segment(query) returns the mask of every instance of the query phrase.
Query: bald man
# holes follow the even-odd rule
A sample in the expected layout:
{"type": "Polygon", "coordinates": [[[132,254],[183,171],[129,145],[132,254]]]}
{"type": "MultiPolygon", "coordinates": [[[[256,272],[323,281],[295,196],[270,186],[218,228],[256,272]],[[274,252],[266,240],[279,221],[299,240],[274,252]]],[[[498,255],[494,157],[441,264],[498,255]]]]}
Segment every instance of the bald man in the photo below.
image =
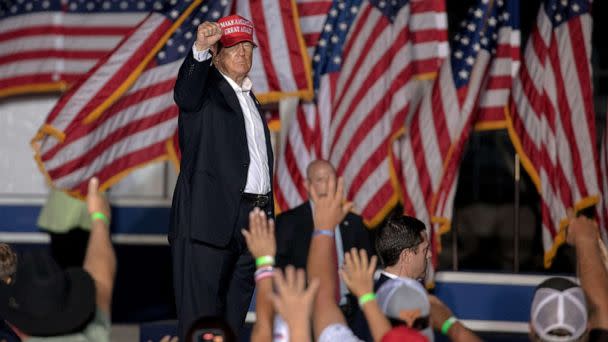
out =
{"type": "MultiPolygon", "coordinates": [[[[299,206],[279,215],[276,220],[276,235],[277,247],[276,262],[279,267],[283,267],[287,265],[293,265],[298,268],[306,268],[309,247],[314,225],[312,208],[309,200],[299,206]]],[[[370,233],[364,224],[361,217],[350,212],[339,225],[335,227],[335,235],[338,264],[342,265],[344,252],[354,247],[366,249],[369,255],[373,254],[370,233]]],[[[329,180],[337,178],[335,168],[326,160],[315,160],[308,165],[306,185],[309,190],[313,186],[319,196],[326,196],[329,180]]],[[[347,318],[358,308],[356,300],[349,295],[346,286],[341,281],[340,286],[340,305],[347,318]]]]}

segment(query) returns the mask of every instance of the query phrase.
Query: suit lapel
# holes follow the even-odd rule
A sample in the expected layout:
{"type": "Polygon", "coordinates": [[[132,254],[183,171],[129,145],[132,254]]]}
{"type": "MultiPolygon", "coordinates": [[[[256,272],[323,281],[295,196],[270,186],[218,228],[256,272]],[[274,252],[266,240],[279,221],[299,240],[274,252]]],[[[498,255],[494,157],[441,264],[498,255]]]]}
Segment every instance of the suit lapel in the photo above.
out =
{"type": "Polygon", "coordinates": [[[236,120],[235,129],[237,131],[236,138],[241,140],[238,145],[240,148],[241,160],[248,162],[250,157],[247,146],[247,140],[244,116],[235,92],[228,82],[214,66],[212,69],[212,74],[216,79],[217,89],[223,98],[225,103],[230,107],[231,111],[225,111],[226,115],[230,116],[232,120],[236,120]]]}
{"type": "Polygon", "coordinates": [[[313,229],[314,231],[314,223],[312,211],[312,207],[311,209],[312,204],[309,200],[301,205],[301,213],[300,218],[302,223],[304,224],[306,232],[310,234],[311,236],[313,229]]]}
{"type": "Polygon", "coordinates": [[[350,250],[350,248],[354,247],[353,234],[354,236],[352,229],[349,215],[347,215],[344,220],[340,223],[339,227],[341,235],[342,240],[342,244],[345,252],[350,250]]]}
{"type": "Polygon", "coordinates": [[[213,75],[217,80],[218,89],[224,98],[225,101],[233,111],[233,114],[238,114],[238,115],[244,123],[243,114],[239,102],[234,90],[226,80],[217,69],[213,66],[213,75]]]}
{"type": "MultiPolygon", "coordinates": [[[[244,115],[240,106],[240,104],[234,90],[226,80],[215,67],[213,69],[215,78],[218,78],[218,88],[225,100],[232,110],[232,114],[236,114],[238,118],[236,119],[242,124],[243,132],[245,132],[245,128],[244,115]]],[[[266,147],[268,159],[270,181],[272,182],[273,176],[273,169],[274,161],[269,129],[265,119],[262,114],[261,105],[251,90],[249,93],[253,99],[259,114],[263,123],[264,132],[266,143],[266,147]]],[[[246,132],[242,135],[246,138],[246,132]]]]}
{"type": "Polygon", "coordinates": [[[241,108],[236,95],[232,88],[224,78],[219,84],[219,89],[227,103],[235,114],[242,119],[243,123],[244,122],[242,109],[241,108]]]}

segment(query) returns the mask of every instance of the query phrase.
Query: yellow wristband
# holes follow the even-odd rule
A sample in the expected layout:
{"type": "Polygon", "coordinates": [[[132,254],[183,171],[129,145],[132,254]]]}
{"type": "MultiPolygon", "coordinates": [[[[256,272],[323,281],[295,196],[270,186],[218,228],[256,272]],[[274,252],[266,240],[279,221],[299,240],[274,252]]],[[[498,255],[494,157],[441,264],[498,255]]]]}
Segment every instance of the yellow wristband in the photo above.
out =
{"type": "Polygon", "coordinates": [[[107,216],[104,214],[100,212],[93,212],[91,215],[91,220],[93,221],[97,220],[101,220],[105,222],[109,227],[110,223],[110,222],[107,216]]]}

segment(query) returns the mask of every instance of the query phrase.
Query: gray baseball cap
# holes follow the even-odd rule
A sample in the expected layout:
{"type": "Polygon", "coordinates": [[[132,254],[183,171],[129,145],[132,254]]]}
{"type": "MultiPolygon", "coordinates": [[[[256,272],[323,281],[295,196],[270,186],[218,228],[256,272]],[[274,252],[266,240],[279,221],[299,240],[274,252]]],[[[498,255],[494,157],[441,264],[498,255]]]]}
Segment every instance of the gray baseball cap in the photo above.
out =
{"type": "Polygon", "coordinates": [[[559,342],[576,341],[587,331],[587,310],[585,298],[582,288],[575,283],[565,278],[558,277],[550,278],[539,285],[536,289],[531,307],[531,325],[533,330],[543,341],[552,342],[559,342]]]}
{"type": "Polygon", "coordinates": [[[378,290],[376,296],[377,301],[381,309],[387,317],[393,321],[401,321],[409,327],[417,329],[431,341],[433,341],[434,337],[430,321],[430,305],[427,293],[423,286],[418,281],[408,278],[396,278],[386,281],[378,290]]]}

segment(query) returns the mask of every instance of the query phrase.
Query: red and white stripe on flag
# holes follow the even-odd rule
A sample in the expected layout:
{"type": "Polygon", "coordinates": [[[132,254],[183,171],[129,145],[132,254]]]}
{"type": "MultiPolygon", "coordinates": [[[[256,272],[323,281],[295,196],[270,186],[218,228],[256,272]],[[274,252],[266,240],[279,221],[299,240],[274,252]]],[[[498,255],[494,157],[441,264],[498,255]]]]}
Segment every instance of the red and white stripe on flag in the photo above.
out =
{"type": "Polygon", "coordinates": [[[571,0],[566,2],[556,1],[544,1],[539,11],[536,25],[527,43],[524,59],[518,77],[514,82],[509,118],[509,132],[513,143],[541,196],[543,244],[545,252],[545,266],[549,267],[558,248],[565,240],[566,208],[584,209],[598,203],[600,195],[594,114],[590,59],[591,51],[591,30],[590,1],[571,0]]]}
{"type": "Polygon", "coordinates": [[[251,18],[255,26],[254,38],[260,48],[254,50],[253,65],[249,75],[254,85],[254,90],[261,103],[275,102],[285,97],[298,97],[308,100],[313,98],[310,63],[305,42],[302,36],[297,8],[296,0],[263,0],[259,1],[247,0],[236,0],[236,12],[246,18],[251,18]]]}
{"type": "MultiPolygon", "coordinates": [[[[390,160],[390,142],[399,133],[409,111],[409,103],[414,94],[410,81],[420,74],[427,74],[447,55],[447,22],[443,1],[410,1],[396,14],[392,22],[370,2],[363,1],[360,7],[355,9],[357,14],[345,40],[342,54],[338,57],[342,67],[340,71],[321,75],[315,104],[302,104],[296,115],[307,118],[293,120],[279,156],[275,185],[276,196],[279,208],[284,211],[306,200],[303,184],[306,164],[316,158],[328,159],[335,166],[338,174],[344,177],[348,198],[354,202],[356,207],[368,225],[373,226],[380,222],[397,201],[398,186],[390,160]],[[298,138],[308,134],[318,137],[321,146],[311,146],[309,141],[298,138]],[[316,105],[316,109],[304,109],[316,105]],[[300,154],[293,151],[309,151],[300,154]]],[[[300,1],[301,12],[314,13],[316,27],[328,31],[345,29],[329,24],[319,25],[322,15],[314,10],[307,11],[305,5],[319,6],[318,2],[300,1]]],[[[319,39],[320,34],[305,30],[312,41],[319,39]]]]}
{"type": "MultiPolygon", "coordinates": [[[[203,3],[199,0],[191,3],[181,12],[170,10],[166,14],[152,13],[138,28],[133,35],[125,39],[110,56],[92,70],[86,78],[62,97],[34,139],[34,144],[38,145],[36,158],[42,170],[54,186],[64,189],[77,196],[86,193],[86,180],[93,176],[100,177],[102,190],[109,187],[134,169],[155,161],[170,159],[177,165],[179,152],[175,143],[178,110],[173,101],[173,88],[179,67],[185,55],[191,51],[197,25],[206,20],[216,20],[223,15],[229,14],[230,2],[217,0],[203,3]]],[[[296,42],[284,42],[291,47],[290,54],[300,54],[302,62],[306,60],[305,49],[296,42]]],[[[263,44],[258,36],[259,53],[263,56],[274,53],[272,46],[263,44]]],[[[295,75],[286,75],[294,70],[276,68],[278,79],[296,79],[295,75]]],[[[286,27],[295,26],[297,17],[284,17],[286,27]]],[[[286,37],[272,36],[277,30],[267,31],[266,41],[286,37]]],[[[304,95],[307,88],[295,89],[304,95]]],[[[296,4],[287,0],[282,0],[280,6],[285,6],[284,2],[296,4]]],[[[295,82],[296,86],[307,83],[295,82]]],[[[279,92],[282,88],[270,90],[279,92]]],[[[291,88],[285,92],[295,91],[291,88]]]]}
{"type": "Polygon", "coordinates": [[[62,91],[82,77],[106,55],[112,51],[148,14],[150,3],[143,3],[143,7],[132,4],[121,5],[117,2],[100,3],[52,0],[35,2],[14,2],[0,8],[0,98],[18,94],[49,91],[62,91]]]}
{"type": "Polygon", "coordinates": [[[424,95],[407,129],[407,133],[396,142],[395,150],[400,163],[402,192],[405,214],[416,217],[426,223],[430,230],[431,242],[435,266],[439,249],[439,234],[448,231],[450,227],[458,177],[458,170],[465,146],[479,110],[480,98],[490,95],[485,87],[500,80],[500,84],[507,88],[519,60],[518,49],[519,41],[518,10],[517,3],[513,1],[497,2],[489,6],[481,0],[476,6],[471,9],[469,17],[463,21],[462,29],[455,37],[450,58],[444,62],[431,90],[424,95]]]}

